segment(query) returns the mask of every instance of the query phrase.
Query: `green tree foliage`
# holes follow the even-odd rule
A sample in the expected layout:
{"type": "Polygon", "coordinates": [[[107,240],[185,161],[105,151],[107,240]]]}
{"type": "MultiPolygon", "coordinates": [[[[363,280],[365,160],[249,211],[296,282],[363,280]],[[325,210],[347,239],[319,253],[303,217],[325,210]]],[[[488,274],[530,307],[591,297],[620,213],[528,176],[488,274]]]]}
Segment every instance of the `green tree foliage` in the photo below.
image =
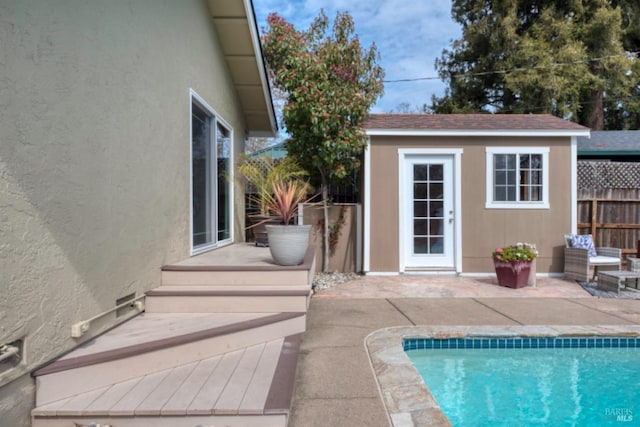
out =
{"type": "Polygon", "coordinates": [[[320,186],[325,210],[325,244],[324,271],[328,268],[329,230],[327,199],[329,185],[352,175],[360,166],[360,158],[366,145],[365,133],[361,126],[370,108],[382,94],[384,72],[378,64],[379,56],[375,44],[364,50],[354,32],[354,21],[348,13],[337,13],[329,35],[329,20],[322,11],[307,31],[299,31],[277,14],[270,14],[267,20],[268,28],[262,35],[264,54],[275,86],[287,92],[287,100],[283,110],[283,119],[290,138],[286,143],[287,150],[320,186]]]}
{"type": "Polygon", "coordinates": [[[451,49],[445,51],[435,64],[440,75],[448,84],[444,97],[432,99],[432,110],[442,113],[464,112],[548,113],[574,121],[595,129],[629,127],[637,98],[640,68],[634,55],[628,54],[625,48],[637,49],[640,42],[640,29],[637,14],[640,7],[630,0],[614,2],[603,0],[453,0],[452,16],[463,28],[462,38],[453,42],[451,49]]]}

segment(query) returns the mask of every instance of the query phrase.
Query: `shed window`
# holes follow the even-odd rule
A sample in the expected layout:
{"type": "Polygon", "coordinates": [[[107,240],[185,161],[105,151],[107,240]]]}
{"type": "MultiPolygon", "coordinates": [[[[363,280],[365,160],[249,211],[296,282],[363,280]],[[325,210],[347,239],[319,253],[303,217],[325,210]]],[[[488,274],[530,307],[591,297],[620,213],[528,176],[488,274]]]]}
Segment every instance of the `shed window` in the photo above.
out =
{"type": "Polygon", "coordinates": [[[514,148],[504,147],[487,147],[487,195],[486,208],[522,208],[545,209],[549,207],[548,200],[548,157],[549,149],[545,147],[520,147],[514,148]]]}

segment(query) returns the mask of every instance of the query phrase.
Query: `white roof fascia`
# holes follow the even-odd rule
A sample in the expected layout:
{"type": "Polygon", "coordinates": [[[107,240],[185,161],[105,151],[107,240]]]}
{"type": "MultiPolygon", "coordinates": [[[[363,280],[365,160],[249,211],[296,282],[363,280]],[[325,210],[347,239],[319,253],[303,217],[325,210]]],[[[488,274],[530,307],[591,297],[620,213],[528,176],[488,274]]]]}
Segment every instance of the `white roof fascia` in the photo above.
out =
{"type": "MultiPolygon", "coordinates": [[[[259,72],[266,103],[273,133],[277,135],[278,127],[273,102],[270,91],[270,87],[266,72],[266,66],[263,59],[263,54],[257,24],[253,7],[252,0],[243,0],[244,5],[247,17],[248,24],[259,72]]],[[[259,137],[263,135],[255,135],[259,137]]]]}
{"type": "Polygon", "coordinates": [[[492,136],[515,137],[529,137],[533,136],[556,137],[590,136],[590,129],[582,130],[429,130],[407,129],[365,129],[367,135],[372,136],[492,136]]]}

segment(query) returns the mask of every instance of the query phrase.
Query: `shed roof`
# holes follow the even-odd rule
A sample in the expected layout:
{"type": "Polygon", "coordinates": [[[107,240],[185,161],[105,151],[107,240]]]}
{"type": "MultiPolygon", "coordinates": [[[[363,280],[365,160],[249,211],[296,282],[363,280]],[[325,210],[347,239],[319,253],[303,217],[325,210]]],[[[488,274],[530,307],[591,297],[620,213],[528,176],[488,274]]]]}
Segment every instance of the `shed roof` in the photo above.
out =
{"type": "Polygon", "coordinates": [[[588,136],[590,131],[584,126],[550,115],[528,114],[372,114],[365,120],[364,127],[369,135],[398,134],[449,134],[453,135],[468,134],[484,135],[517,134],[521,135],[532,134],[539,134],[563,136],[588,136]]]}
{"type": "Polygon", "coordinates": [[[636,155],[640,154],[640,131],[591,131],[591,138],[578,137],[578,155],[636,155]]]}

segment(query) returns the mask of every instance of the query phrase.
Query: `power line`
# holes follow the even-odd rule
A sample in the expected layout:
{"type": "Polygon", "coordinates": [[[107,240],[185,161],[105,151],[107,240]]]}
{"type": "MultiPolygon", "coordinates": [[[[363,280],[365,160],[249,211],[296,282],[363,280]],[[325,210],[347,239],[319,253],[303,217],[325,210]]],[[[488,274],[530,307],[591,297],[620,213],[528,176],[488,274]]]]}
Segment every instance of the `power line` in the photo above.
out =
{"type": "MultiPolygon", "coordinates": [[[[454,74],[450,78],[461,78],[479,76],[483,76],[501,74],[509,74],[507,73],[553,68],[561,66],[582,64],[602,61],[604,60],[640,54],[640,50],[618,55],[612,55],[596,58],[557,63],[552,63],[547,65],[543,65],[528,67],[520,67],[516,68],[499,70],[482,72],[454,74]]],[[[383,80],[384,83],[396,83],[413,82],[431,80],[441,80],[440,76],[426,76],[428,77],[410,78],[391,80],[383,80]]]]}

